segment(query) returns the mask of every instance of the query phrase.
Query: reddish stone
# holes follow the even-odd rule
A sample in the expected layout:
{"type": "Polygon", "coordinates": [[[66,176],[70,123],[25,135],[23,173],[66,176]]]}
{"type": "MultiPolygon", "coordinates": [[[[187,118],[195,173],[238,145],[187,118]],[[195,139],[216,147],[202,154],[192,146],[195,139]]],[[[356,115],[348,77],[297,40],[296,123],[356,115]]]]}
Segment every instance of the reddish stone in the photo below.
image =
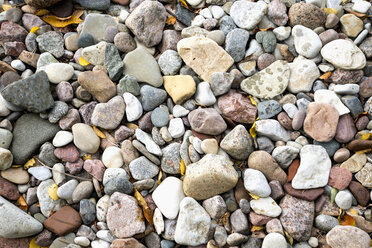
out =
{"type": "Polygon", "coordinates": [[[103,176],[105,171],[105,167],[101,160],[97,160],[96,159],[92,160],[87,160],[84,162],[84,166],[83,168],[91,175],[99,181],[101,181],[103,180],[103,176]]]}
{"type": "Polygon", "coordinates": [[[363,70],[346,70],[338,68],[334,71],[333,70],[331,77],[330,77],[325,81],[330,82],[332,82],[338,84],[350,84],[357,83],[362,79],[363,75],[363,70]]]}
{"type": "Polygon", "coordinates": [[[339,121],[337,125],[336,133],[335,138],[339,143],[346,143],[352,140],[354,137],[357,131],[355,127],[354,121],[350,114],[347,114],[340,116],[339,121]]]}
{"type": "Polygon", "coordinates": [[[45,229],[35,237],[35,243],[40,246],[43,247],[49,247],[52,243],[54,240],[54,234],[48,230],[46,229],[45,229]]]}
{"type": "Polygon", "coordinates": [[[11,22],[5,22],[1,24],[0,36],[0,40],[3,42],[14,42],[12,41],[24,42],[26,37],[28,33],[23,27],[15,23],[11,22]]]}
{"type": "Polygon", "coordinates": [[[95,107],[98,103],[95,101],[88,103],[84,105],[79,108],[79,112],[85,124],[90,125],[92,125],[91,118],[95,107]]]}
{"type": "Polygon", "coordinates": [[[244,183],[242,179],[241,178],[239,179],[234,192],[235,196],[235,198],[238,204],[239,204],[241,199],[244,199],[249,200],[250,198],[250,197],[244,186],[244,183]]]}
{"type": "Polygon", "coordinates": [[[136,240],[137,239],[131,238],[127,238],[129,239],[118,239],[114,240],[110,247],[111,248],[146,248],[146,246],[145,246],[136,240]]]}
{"type": "Polygon", "coordinates": [[[324,192],[324,188],[311,189],[305,190],[294,189],[291,184],[292,183],[287,183],[284,186],[283,185],[284,189],[289,195],[302,199],[309,201],[313,201],[320,196],[324,192]]]}
{"type": "Polygon", "coordinates": [[[83,165],[84,161],[80,158],[79,157],[78,161],[71,163],[72,162],[67,162],[65,168],[67,169],[69,173],[74,175],[80,173],[83,167],[83,165]]]}
{"type": "Polygon", "coordinates": [[[323,195],[321,195],[315,202],[315,212],[317,213],[321,211],[326,202],[327,198],[323,195]]]}
{"type": "Polygon", "coordinates": [[[248,97],[244,96],[243,94],[239,93],[235,90],[230,90],[228,93],[218,98],[218,106],[221,110],[224,115],[232,120],[240,123],[251,124],[255,121],[257,113],[257,109],[255,105],[252,104],[248,97]]]}
{"type": "Polygon", "coordinates": [[[300,164],[300,160],[299,159],[295,159],[291,164],[288,169],[288,175],[287,182],[291,182],[294,177],[296,174],[300,164]]]}
{"type": "Polygon", "coordinates": [[[276,59],[274,55],[267,53],[263,53],[265,54],[260,55],[257,60],[257,66],[259,70],[263,70],[264,69],[270,65],[274,62],[276,61],[276,59]]]}
{"type": "Polygon", "coordinates": [[[134,130],[125,126],[121,126],[115,131],[114,136],[116,141],[119,142],[120,142],[134,135],[134,130]]]}
{"type": "Polygon", "coordinates": [[[369,191],[361,184],[360,183],[355,181],[351,181],[349,185],[349,189],[358,202],[361,206],[366,207],[369,201],[369,191]]]}
{"type": "Polygon", "coordinates": [[[2,196],[10,200],[16,200],[18,199],[20,195],[18,191],[18,189],[16,185],[1,177],[0,178],[0,196],[2,196]]]}
{"type": "Polygon", "coordinates": [[[144,198],[147,204],[150,208],[150,209],[155,210],[157,207],[152,198],[152,196],[153,195],[149,194],[145,197],[144,198]]]}
{"type": "Polygon", "coordinates": [[[77,123],[80,123],[81,121],[80,115],[78,110],[74,109],[70,109],[66,115],[60,119],[59,124],[60,128],[64,130],[71,130],[73,125],[77,123]]]}
{"type": "Polygon", "coordinates": [[[26,50],[26,47],[24,43],[15,41],[13,42],[5,42],[3,48],[4,46],[5,55],[9,55],[12,56],[17,57],[21,54],[23,50],[26,50]]]}
{"type": "Polygon", "coordinates": [[[23,238],[9,239],[0,237],[0,248],[29,248],[29,245],[32,239],[32,237],[23,238]]]}
{"type": "Polygon", "coordinates": [[[249,214],[249,220],[253,225],[258,226],[262,226],[266,224],[268,222],[273,219],[272,217],[264,216],[265,215],[256,214],[255,212],[251,211],[249,214]]]}
{"type": "Polygon", "coordinates": [[[198,138],[203,141],[203,140],[208,139],[213,139],[214,137],[215,136],[200,133],[195,131],[196,130],[191,129],[191,130],[193,134],[193,136],[194,136],[198,138]]]}
{"type": "Polygon", "coordinates": [[[337,167],[332,167],[330,171],[329,179],[328,184],[329,185],[333,187],[339,189],[337,190],[342,190],[346,189],[349,185],[352,179],[352,174],[348,169],[337,167]]]}
{"type": "Polygon", "coordinates": [[[369,118],[366,116],[361,116],[357,121],[355,124],[356,127],[358,131],[360,131],[366,129],[367,126],[369,122],[369,118]]]}
{"type": "Polygon", "coordinates": [[[285,194],[283,189],[282,186],[279,181],[275,180],[274,180],[270,182],[269,185],[271,189],[271,192],[270,197],[275,200],[276,200],[283,197],[285,194]]]}
{"type": "Polygon", "coordinates": [[[372,140],[352,140],[347,146],[348,149],[352,151],[359,151],[367,149],[372,149],[372,140]]]}
{"type": "Polygon", "coordinates": [[[44,224],[45,228],[60,236],[63,236],[67,234],[75,231],[82,225],[82,221],[80,216],[78,212],[76,210],[69,206],[64,206],[47,219],[43,224],[44,224]]]}
{"type": "Polygon", "coordinates": [[[152,123],[151,119],[151,115],[152,111],[150,111],[143,115],[138,121],[138,125],[140,129],[148,133],[151,133],[152,129],[154,125],[152,123]]]}
{"type": "Polygon", "coordinates": [[[280,124],[286,129],[291,131],[293,130],[292,125],[292,121],[291,119],[286,112],[282,111],[284,112],[282,112],[277,115],[277,119],[280,124]]]}
{"type": "Polygon", "coordinates": [[[59,159],[69,162],[76,162],[79,158],[79,152],[77,148],[72,144],[70,144],[68,145],[63,147],[57,148],[54,151],[54,155],[59,159]]]}

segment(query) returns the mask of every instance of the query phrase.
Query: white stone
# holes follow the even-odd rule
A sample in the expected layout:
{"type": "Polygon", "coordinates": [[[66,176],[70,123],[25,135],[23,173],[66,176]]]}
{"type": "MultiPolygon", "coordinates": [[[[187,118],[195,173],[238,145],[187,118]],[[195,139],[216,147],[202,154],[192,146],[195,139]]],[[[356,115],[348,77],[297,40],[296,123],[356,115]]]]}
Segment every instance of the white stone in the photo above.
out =
{"type": "Polygon", "coordinates": [[[334,91],[324,89],[320,89],[320,90],[315,91],[314,96],[314,101],[316,102],[327,103],[331,105],[336,108],[339,113],[340,116],[346,114],[350,112],[350,111],[341,101],[334,91]]]}
{"type": "Polygon", "coordinates": [[[191,25],[191,26],[195,26],[200,27],[202,26],[205,19],[202,15],[198,15],[192,20],[191,25]]]}
{"type": "Polygon", "coordinates": [[[155,190],[152,195],[154,202],[163,215],[168,219],[174,219],[178,216],[179,208],[180,203],[185,196],[183,189],[183,185],[181,180],[175,177],[167,177],[155,190]]]}
{"type": "Polygon", "coordinates": [[[274,33],[277,39],[277,40],[281,41],[285,40],[290,36],[291,32],[291,27],[287,26],[289,27],[279,26],[281,27],[278,27],[274,29],[273,28],[273,33],[274,33]]]}
{"type": "Polygon", "coordinates": [[[75,237],[74,242],[76,244],[81,246],[86,247],[90,245],[90,240],[86,237],[80,236],[82,237],[75,237]]]}
{"type": "Polygon", "coordinates": [[[358,84],[342,84],[344,85],[339,84],[337,85],[335,85],[334,89],[335,93],[340,94],[356,94],[358,93],[360,88],[358,84]]]}
{"type": "Polygon", "coordinates": [[[70,64],[62,63],[54,63],[47,65],[44,70],[46,73],[50,82],[53,83],[57,84],[63,81],[69,81],[72,77],[74,73],[74,69],[70,64]]]}
{"type": "Polygon", "coordinates": [[[121,9],[120,13],[118,18],[119,18],[120,23],[123,23],[124,25],[125,21],[129,15],[129,12],[127,10],[123,9],[121,9]]]}
{"type": "Polygon", "coordinates": [[[318,239],[315,237],[310,237],[310,240],[309,238],[308,242],[310,246],[316,248],[314,247],[318,247],[318,239]]]}
{"type": "Polygon", "coordinates": [[[297,106],[291,103],[287,103],[282,106],[284,111],[285,111],[290,118],[293,119],[293,118],[298,111],[297,107],[295,107],[297,106]]]}
{"type": "Polygon", "coordinates": [[[60,199],[54,200],[50,197],[48,191],[51,186],[55,184],[53,180],[51,179],[47,179],[49,180],[42,181],[39,185],[37,189],[37,197],[39,201],[41,213],[46,217],[50,216],[51,212],[54,212],[58,210],[64,205],[64,201],[60,199]]]}
{"type": "Polygon", "coordinates": [[[198,84],[195,95],[195,99],[197,103],[203,106],[209,106],[213,105],[216,101],[216,99],[210,87],[210,84],[207,82],[202,82],[198,84]]]}
{"type": "Polygon", "coordinates": [[[256,133],[259,135],[265,136],[269,138],[274,141],[288,141],[291,139],[290,136],[290,132],[284,129],[278,121],[273,119],[268,119],[266,120],[260,120],[256,121],[256,133]]]}
{"type": "Polygon", "coordinates": [[[366,64],[366,58],[364,54],[352,41],[344,39],[337,39],[326,44],[321,50],[321,54],[323,58],[332,64],[337,68],[349,70],[355,70],[364,68],[366,64]]]}
{"type": "Polygon", "coordinates": [[[163,232],[165,227],[164,225],[164,221],[163,216],[159,208],[156,208],[154,212],[153,219],[154,226],[157,233],[159,235],[163,232]]]}
{"type": "Polygon", "coordinates": [[[102,41],[97,44],[83,48],[82,53],[83,58],[91,64],[94,65],[104,65],[104,60],[106,47],[107,43],[104,41],[102,41]]]}
{"type": "Polygon", "coordinates": [[[235,23],[238,27],[243,28],[249,30],[253,29],[262,19],[264,16],[267,8],[267,4],[265,2],[261,1],[255,2],[251,2],[243,0],[237,0],[239,1],[235,1],[231,7],[230,11],[230,15],[233,19],[235,23]]]}
{"type": "Polygon", "coordinates": [[[5,103],[5,99],[4,101],[0,99],[0,116],[6,116],[10,114],[10,110],[8,108],[5,103]]]}
{"type": "Polygon", "coordinates": [[[174,117],[177,117],[175,118],[186,116],[190,111],[183,107],[184,106],[179,105],[175,105],[173,108],[172,112],[174,117]]]}
{"type": "Polygon", "coordinates": [[[282,211],[279,205],[270,197],[266,197],[264,198],[260,198],[257,200],[251,200],[250,203],[251,208],[253,209],[255,213],[271,217],[276,217],[280,215],[282,211]]]}
{"type": "Polygon", "coordinates": [[[254,39],[252,39],[249,44],[249,46],[246,52],[245,57],[249,57],[249,56],[253,55],[253,57],[257,59],[260,55],[264,53],[263,49],[261,44],[259,43],[254,39]]]}
{"type": "Polygon", "coordinates": [[[53,170],[52,173],[54,182],[58,185],[60,185],[64,180],[65,182],[66,177],[65,172],[65,167],[62,163],[58,163],[53,166],[53,170]]]}
{"type": "Polygon", "coordinates": [[[24,71],[26,68],[25,64],[20,60],[16,59],[17,60],[13,60],[11,63],[11,66],[15,69],[19,71],[24,71]]]}
{"type": "Polygon", "coordinates": [[[284,169],[288,168],[289,166],[292,162],[297,156],[299,152],[299,149],[295,147],[287,145],[288,146],[279,146],[274,149],[272,153],[273,158],[274,158],[279,165],[284,169]]]}
{"type": "Polygon", "coordinates": [[[155,143],[150,135],[138,128],[137,128],[135,132],[136,138],[145,145],[146,148],[149,152],[158,156],[162,156],[162,152],[159,146],[155,143]]]}
{"type": "Polygon", "coordinates": [[[53,139],[52,144],[53,142],[53,146],[57,147],[61,147],[66,145],[73,141],[73,136],[71,132],[67,131],[58,131],[54,138],[53,139]]]}
{"type": "Polygon", "coordinates": [[[317,56],[322,47],[322,43],[317,33],[310,29],[301,25],[297,25],[292,28],[292,35],[294,38],[294,43],[297,53],[307,58],[313,58],[317,56]]]}
{"type": "Polygon", "coordinates": [[[105,195],[99,199],[96,205],[96,212],[97,220],[99,221],[106,222],[106,217],[110,201],[110,197],[109,195],[105,195]]]}
{"type": "Polygon", "coordinates": [[[204,154],[203,149],[202,151],[201,145],[202,141],[197,137],[193,137],[192,144],[196,151],[200,154],[204,154]]]}
{"type": "Polygon", "coordinates": [[[328,155],[326,150],[322,146],[316,145],[306,145],[301,149],[300,154],[300,165],[295,176],[292,181],[292,187],[296,189],[308,189],[324,187],[328,182],[329,175],[331,167],[331,161],[328,155]]]}
{"type": "Polygon", "coordinates": [[[178,138],[182,137],[185,132],[185,128],[183,122],[181,118],[175,118],[170,120],[168,130],[172,137],[174,138],[178,138]]]}
{"type": "Polygon", "coordinates": [[[111,179],[119,177],[129,180],[130,178],[126,171],[122,168],[107,168],[104,173],[103,179],[103,183],[104,187],[111,179]]]}
{"type": "Polygon", "coordinates": [[[318,65],[319,70],[323,72],[323,73],[327,72],[332,71],[335,69],[333,65],[328,63],[323,63],[318,65]]]}
{"type": "Polygon", "coordinates": [[[51,171],[43,166],[38,166],[36,167],[32,167],[28,169],[28,173],[29,173],[35,177],[37,179],[41,181],[43,181],[52,177],[52,175],[51,171]]]}
{"type": "Polygon", "coordinates": [[[225,14],[224,10],[219,6],[212,6],[211,9],[212,14],[215,19],[218,19],[222,18],[225,14]]]}
{"type": "Polygon", "coordinates": [[[186,2],[192,6],[193,7],[197,6],[203,2],[203,0],[187,0],[186,2]]]}
{"type": "Polygon", "coordinates": [[[98,149],[100,145],[100,139],[95,133],[93,129],[93,128],[86,124],[82,123],[77,123],[72,126],[72,131],[74,138],[73,142],[76,146],[76,147],[85,152],[90,153],[95,153],[98,149]]]}
{"type": "Polygon", "coordinates": [[[268,233],[270,234],[266,235],[264,239],[262,244],[262,248],[287,248],[288,246],[288,245],[284,236],[278,233],[268,233]]]}
{"type": "Polygon", "coordinates": [[[271,189],[266,179],[266,178],[262,172],[254,169],[249,168],[244,171],[244,186],[247,191],[260,197],[268,197],[271,193],[271,189]]]}
{"type": "Polygon", "coordinates": [[[352,10],[357,12],[365,14],[366,13],[367,13],[371,6],[371,3],[367,1],[360,0],[356,0],[358,1],[355,1],[353,7],[352,5],[352,10]]]}
{"type": "Polygon", "coordinates": [[[125,108],[126,115],[128,122],[132,122],[139,119],[142,116],[143,110],[141,103],[135,96],[130,93],[126,92],[123,95],[124,100],[126,105],[126,110],[125,108]]]}
{"type": "Polygon", "coordinates": [[[211,222],[210,216],[205,210],[197,201],[190,197],[185,197],[180,204],[180,210],[175,231],[174,238],[176,243],[183,245],[196,246],[208,243],[208,233],[210,228],[211,222]]]}
{"type": "Polygon", "coordinates": [[[204,8],[198,13],[201,15],[206,18],[213,18],[211,11],[210,12],[209,8],[204,8]]]}
{"type": "Polygon", "coordinates": [[[350,208],[351,208],[352,204],[353,197],[349,190],[342,190],[337,193],[335,198],[335,202],[339,208],[344,209],[342,210],[346,210],[350,208]]]}
{"type": "Polygon", "coordinates": [[[293,62],[288,64],[291,72],[290,77],[287,88],[291,93],[308,92],[312,89],[313,83],[318,77],[319,79],[320,74],[319,70],[316,64],[312,61],[304,58],[300,59],[298,56],[293,62]]]}
{"type": "Polygon", "coordinates": [[[73,191],[74,191],[78,184],[78,182],[76,179],[72,179],[65,183],[57,189],[57,196],[62,199],[69,200],[73,199],[72,198],[73,191]]]}
{"type": "Polygon", "coordinates": [[[112,243],[116,238],[111,232],[110,230],[99,230],[96,234],[97,238],[101,239],[110,243],[112,243]]]}
{"type": "Polygon", "coordinates": [[[95,240],[91,242],[91,248],[109,248],[111,244],[109,242],[102,240],[98,239],[100,240],[95,240]]]}
{"type": "Polygon", "coordinates": [[[118,168],[122,167],[124,163],[121,152],[120,148],[119,148],[115,146],[110,146],[105,149],[102,155],[102,161],[106,168],[118,168]]]}

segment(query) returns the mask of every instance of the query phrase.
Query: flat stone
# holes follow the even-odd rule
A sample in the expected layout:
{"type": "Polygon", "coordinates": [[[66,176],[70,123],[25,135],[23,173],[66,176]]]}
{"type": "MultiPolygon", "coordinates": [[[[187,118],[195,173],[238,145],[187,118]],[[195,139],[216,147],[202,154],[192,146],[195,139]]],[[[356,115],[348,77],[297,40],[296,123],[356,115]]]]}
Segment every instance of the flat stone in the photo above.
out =
{"type": "Polygon", "coordinates": [[[237,1],[235,2],[234,2],[230,9],[230,14],[234,21],[236,25],[243,29],[250,30],[254,28],[261,20],[264,16],[266,11],[267,6],[266,5],[263,1],[253,2],[241,1],[237,1]]]}
{"type": "Polygon", "coordinates": [[[278,233],[271,233],[267,235],[266,235],[264,239],[262,244],[262,248],[269,248],[273,247],[280,248],[284,248],[288,247],[285,239],[284,236],[278,233]]]}
{"type": "Polygon", "coordinates": [[[355,177],[364,187],[371,188],[372,186],[372,176],[371,178],[372,172],[372,164],[370,163],[366,163],[364,167],[357,173],[356,172],[355,177]]]}
{"type": "Polygon", "coordinates": [[[256,131],[258,135],[266,136],[272,140],[277,141],[289,141],[290,139],[290,133],[286,130],[283,127],[279,122],[273,119],[267,119],[265,120],[260,120],[256,121],[256,131]]]}
{"type": "Polygon", "coordinates": [[[57,84],[63,81],[69,81],[72,77],[74,73],[74,69],[70,64],[62,63],[51,63],[45,67],[45,71],[47,75],[50,82],[53,83],[57,84]]]}
{"type": "Polygon", "coordinates": [[[50,31],[37,36],[36,40],[38,44],[39,49],[42,53],[44,52],[48,52],[50,53],[57,58],[63,57],[64,53],[64,41],[62,35],[58,32],[54,31],[50,31]]]}
{"type": "Polygon", "coordinates": [[[294,189],[290,183],[286,183],[283,187],[284,187],[285,191],[290,195],[297,198],[309,201],[313,201],[318,198],[318,197],[324,193],[324,189],[322,188],[311,189],[305,190],[294,189]]]}
{"type": "Polygon", "coordinates": [[[120,123],[124,115],[125,109],[125,104],[123,98],[124,97],[118,96],[111,98],[107,103],[100,103],[96,105],[92,115],[92,119],[91,120],[94,126],[101,127],[104,129],[114,129],[119,126],[120,123]]]}
{"type": "Polygon", "coordinates": [[[250,203],[251,208],[253,209],[256,214],[259,214],[270,217],[278,217],[282,212],[282,210],[271,197],[267,197],[263,198],[260,198],[256,200],[251,200],[250,203]]]}
{"type": "Polygon", "coordinates": [[[335,139],[340,143],[347,143],[353,139],[357,131],[355,127],[354,121],[350,114],[346,114],[341,116],[340,116],[336,131],[335,139]]]}
{"type": "Polygon", "coordinates": [[[47,219],[43,224],[44,224],[45,228],[60,236],[63,236],[70,233],[75,231],[82,225],[82,221],[79,214],[76,210],[69,206],[64,206],[47,219]]]}
{"type": "Polygon", "coordinates": [[[112,16],[103,14],[93,13],[89,13],[85,18],[83,27],[81,31],[80,36],[87,34],[91,35],[93,38],[95,43],[99,43],[98,42],[103,40],[104,38],[105,30],[110,26],[117,26],[117,21],[112,16]]]}
{"type": "Polygon", "coordinates": [[[340,167],[332,167],[330,172],[328,184],[333,187],[339,190],[343,190],[347,188],[350,183],[352,179],[352,174],[348,169],[340,167]]]}
{"type": "Polygon", "coordinates": [[[357,37],[359,33],[363,30],[363,21],[359,18],[353,14],[344,14],[340,19],[341,29],[343,33],[350,37],[354,37],[353,38],[357,37]]]}
{"type": "Polygon", "coordinates": [[[324,89],[320,89],[316,91],[315,90],[314,97],[315,102],[322,103],[327,103],[331,105],[336,108],[339,114],[339,115],[343,115],[349,113],[350,111],[341,101],[338,97],[335,92],[328,90],[324,89]]]}
{"type": "Polygon", "coordinates": [[[194,79],[189,75],[177,75],[175,76],[165,76],[163,77],[164,81],[164,87],[167,92],[171,97],[173,101],[177,104],[181,104],[193,96],[196,90],[196,85],[194,79]]]}
{"type": "Polygon", "coordinates": [[[137,139],[145,145],[147,150],[151,153],[155,155],[161,156],[162,154],[162,152],[160,148],[153,140],[151,136],[147,133],[138,128],[137,128],[135,132],[136,136],[137,139]]]}
{"type": "Polygon", "coordinates": [[[19,168],[10,168],[6,170],[1,171],[1,177],[13,183],[18,184],[26,184],[28,183],[30,179],[29,175],[26,170],[25,170],[21,167],[17,167],[19,168]]]}
{"type": "Polygon", "coordinates": [[[305,59],[296,59],[293,63],[289,63],[288,65],[290,69],[291,72],[289,81],[287,89],[292,93],[307,92],[308,92],[312,89],[313,83],[320,75],[319,69],[318,68],[316,64],[311,60],[305,59]]]}
{"type": "Polygon", "coordinates": [[[366,164],[367,160],[367,156],[364,154],[359,154],[357,153],[353,155],[339,166],[342,168],[344,168],[348,170],[353,173],[355,173],[361,170],[364,165],[366,164]]]}
{"type": "Polygon", "coordinates": [[[316,28],[324,25],[326,21],[327,15],[322,9],[313,4],[309,3],[305,3],[301,2],[302,3],[296,3],[290,6],[290,8],[288,12],[289,19],[289,23],[292,27],[296,25],[302,25],[311,29],[315,29],[316,28]]]}
{"type": "Polygon", "coordinates": [[[247,191],[260,197],[268,197],[271,193],[271,189],[263,173],[260,171],[253,169],[248,168],[244,172],[244,186],[247,191]]]}
{"type": "Polygon", "coordinates": [[[354,181],[351,181],[349,185],[349,189],[357,201],[359,205],[363,206],[363,207],[367,206],[369,199],[369,191],[358,182],[354,181]]]}
{"type": "Polygon", "coordinates": [[[220,134],[224,131],[226,130],[227,126],[225,122],[218,112],[213,108],[205,108],[201,109],[198,109],[194,110],[189,113],[188,118],[191,128],[197,132],[210,135],[216,135],[220,134]]]}
{"type": "Polygon", "coordinates": [[[164,172],[171,174],[179,174],[180,172],[180,164],[181,160],[180,153],[180,144],[175,142],[170,144],[162,149],[163,157],[162,155],[161,163],[161,167],[164,172]]]}
{"type": "Polygon", "coordinates": [[[331,230],[327,233],[326,238],[327,244],[331,246],[333,248],[354,248],[352,247],[368,248],[370,244],[371,240],[371,239],[368,234],[364,231],[356,227],[352,226],[336,226],[331,230]]]}
{"type": "Polygon", "coordinates": [[[133,178],[137,180],[141,180],[148,179],[152,178],[158,174],[159,170],[159,168],[145,157],[143,156],[142,156],[130,162],[129,167],[129,169],[133,178]]]}

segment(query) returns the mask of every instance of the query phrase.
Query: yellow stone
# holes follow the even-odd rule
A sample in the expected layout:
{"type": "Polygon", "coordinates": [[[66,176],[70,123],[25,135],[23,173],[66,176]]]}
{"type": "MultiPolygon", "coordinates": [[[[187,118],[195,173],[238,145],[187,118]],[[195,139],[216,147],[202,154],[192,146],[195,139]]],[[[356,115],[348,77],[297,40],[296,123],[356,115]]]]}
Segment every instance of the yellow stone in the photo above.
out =
{"type": "Polygon", "coordinates": [[[352,37],[354,38],[358,36],[358,35],[363,29],[363,21],[359,18],[356,16],[352,14],[345,14],[340,18],[341,28],[342,32],[346,34],[347,36],[352,37]]]}
{"type": "Polygon", "coordinates": [[[168,94],[172,97],[173,101],[177,104],[181,104],[188,99],[193,96],[196,90],[196,85],[194,80],[191,76],[187,75],[177,75],[175,76],[165,76],[163,77],[164,83],[164,87],[168,94]]]}
{"type": "Polygon", "coordinates": [[[233,58],[221,47],[214,41],[208,38],[202,37],[197,37],[193,36],[193,37],[186,38],[179,41],[177,45],[177,50],[186,65],[190,66],[204,81],[210,82],[211,75],[215,72],[226,72],[234,63],[233,58]]]}

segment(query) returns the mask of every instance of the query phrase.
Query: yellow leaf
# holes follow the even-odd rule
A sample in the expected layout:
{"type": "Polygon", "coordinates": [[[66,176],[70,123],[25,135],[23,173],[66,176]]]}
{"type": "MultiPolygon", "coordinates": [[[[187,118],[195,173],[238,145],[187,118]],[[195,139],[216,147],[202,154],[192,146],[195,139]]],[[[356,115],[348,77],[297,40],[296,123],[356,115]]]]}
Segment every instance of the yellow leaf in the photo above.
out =
{"type": "Polygon", "coordinates": [[[257,226],[253,225],[251,229],[251,232],[263,230],[263,226],[257,226]]]}
{"type": "Polygon", "coordinates": [[[26,202],[22,196],[20,196],[17,201],[18,204],[23,207],[27,207],[27,203],[26,202]]]}
{"type": "Polygon", "coordinates": [[[83,154],[83,158],[84,162],[86,160],[92,160],[92,158],[90,154],[83,154]]]}
{"type": "Polygon", "coordinates": [[[256,132],[255,127],[256,123],[255,121],[249,131],[252,137],[255,138],[256,136],[256,132]]]}
{"type": "Polygon", "coordinates": [[[249,95],[249,96],[251,103],[257,107],[259,105],[257,103],[251,95],[249,95]]]}
{"type": "Polygon", "coordinates": [[[189,7],[185,0],[179,0],[182,6],[188,9],[189,9],[189,7]]]}
{"type": "Polygon", "coordinates": [[[170,16],[166,21],[166,24],[169,25],[174,25],[176,21],[176,18],[174,16],[170,16]]]}
{"type": "Polygon", "coordinates": [[[161,184],[162,174],[163,176],[162,170],[159,171],[158,180],[158,184],[160,185],[161,184]]]}
{"type": "Polygon", "coordinates": [[[292,244],[293,246],[293,239],[291,235],[286,231],[284,231],[285,235],[287,239],[291,246],[292,244]]]}
{"type": "Polygon", "coordinates": [[[82,21],[79,17],[72,15],[69,19],[65,20],[61,20],[55,16],[51,15],[49,15],[41,18],[42,20],[51,25],[54,27],[65,27],[71,24],[78,24],[82,22],[83,20],[82,21]]]}
{"type": "Polygon", "coordinates": [[[30,167],[34,166],[36,162],[34,158],[31,158],[31,159],[27,161],[24,165],[24,169],[28,169],[30,167]]]}
{"type": "Polygon", "coordinates": [[[338,190],[337,189],[332,187],[331,192],[331,203],[334,203],[335,202],[335,198],[338,192],[338,190]]]}
{"type": "Polygon", "coordinates": [[[372,149],[363,149],[365,150],[360,150],[355,152],[355,153],[360,154],[368,153],[372,151],[372,149]]]}
{"type": "Polygon", "coordinates": [[[23,166],[21,165],[13,165],[10,167],[14,168],[18,168],[23,166]]]}
{"type": "Polygon", "coordinates": [[[143,197],[137,189],[134,189],[134,195],[138,202],[138,203],[142,208],[144,215],[145,218],[152,227],[153,224],[153,210],[148,207],[147,203],[143,197]]]}
{"type": "Polygon", "coordinates": [[[30,30],[30,33],[34,33],[41,28],[38,28],[40,27],[35,26],[30,30]]]}
{"type": "Polygon", "coordinates": [[[324,80],[329,78],[332,74],[332,72],[327,72],[325,73],[321,76],[319,78],[324,80]]]}
{"type": "Polygon", "coordinates": [[[90,64],[89,62],[85,60],[83,56],[82,55],[79,59],[79,64],[83,66],[86,66],[90,64]]]}
{"type": "Polygon", "coordinates": [[[30,243],[29,248],[49,248],[47,247],[40,247],[40,246],[36,244],[35,239],[36,238],[33,238],[30,243]]]}
{"type": "Polygon", "coordinates": [[[184,159],[181,159],[180,164],[180,174],[183,175],[185,174],[186,168],[185,164],[183,160],[184,159]]]}
{"type": "Polygon", "coordinates": [[[12,8],[12,6],[8,4],[3,4],[2,7],[3,10],[6,11],[12,8]]]}
{"type": "Polygon", "coordinates": [[[328,15],[333,13],[333,14],[337,15],[338,12],[337,9],[333,8],[323,8],[324,12],[328,15]]]}
{"type": "Polygon", "coordinates": [[[252,193],[249,193],[250,196],[255,200],[257,200],[261,198],[259,196],[252,193]]]}
{"type": "Polygon", "coordinates": [[[359,215],[358,211],[355,209],[350,209],[348,212],[352,215],[359,215]]]}
{"type": "Polygon", "coordinates": [[[103,134],[102,131],[100,131],[97,127],[96,128],[93,124],[92,127],[96,135],[101,138],[105,139],[106,137],[107,136],[103,134]]]}
{"type": "Polygon", "coordinates": [[[41,9],[39,10],[34,14],[38,16],[43,16],[48,14],[51,12],[49,10],[45,9],[41,9]]]}
{"type": "Polygon", "coordinates": [[[59,199],[57,193],[58,188],[57,184],[55,184],[51,185],[48,189],[48,194],[50,198],[54,200],[58,200],[59,199]]]}
{"type": "Polygon", "coordinates": [[[363,140],[367,140],[371,137],[371,133],[366,133],[362,135],[361,138],[363,140]]]}
{"type": "Polygon", "coordinates": [[[132,123],[128,123],[126,126],[131,129],[136,130],[138,128],[139,128],[136,124],[132,123]]]}

